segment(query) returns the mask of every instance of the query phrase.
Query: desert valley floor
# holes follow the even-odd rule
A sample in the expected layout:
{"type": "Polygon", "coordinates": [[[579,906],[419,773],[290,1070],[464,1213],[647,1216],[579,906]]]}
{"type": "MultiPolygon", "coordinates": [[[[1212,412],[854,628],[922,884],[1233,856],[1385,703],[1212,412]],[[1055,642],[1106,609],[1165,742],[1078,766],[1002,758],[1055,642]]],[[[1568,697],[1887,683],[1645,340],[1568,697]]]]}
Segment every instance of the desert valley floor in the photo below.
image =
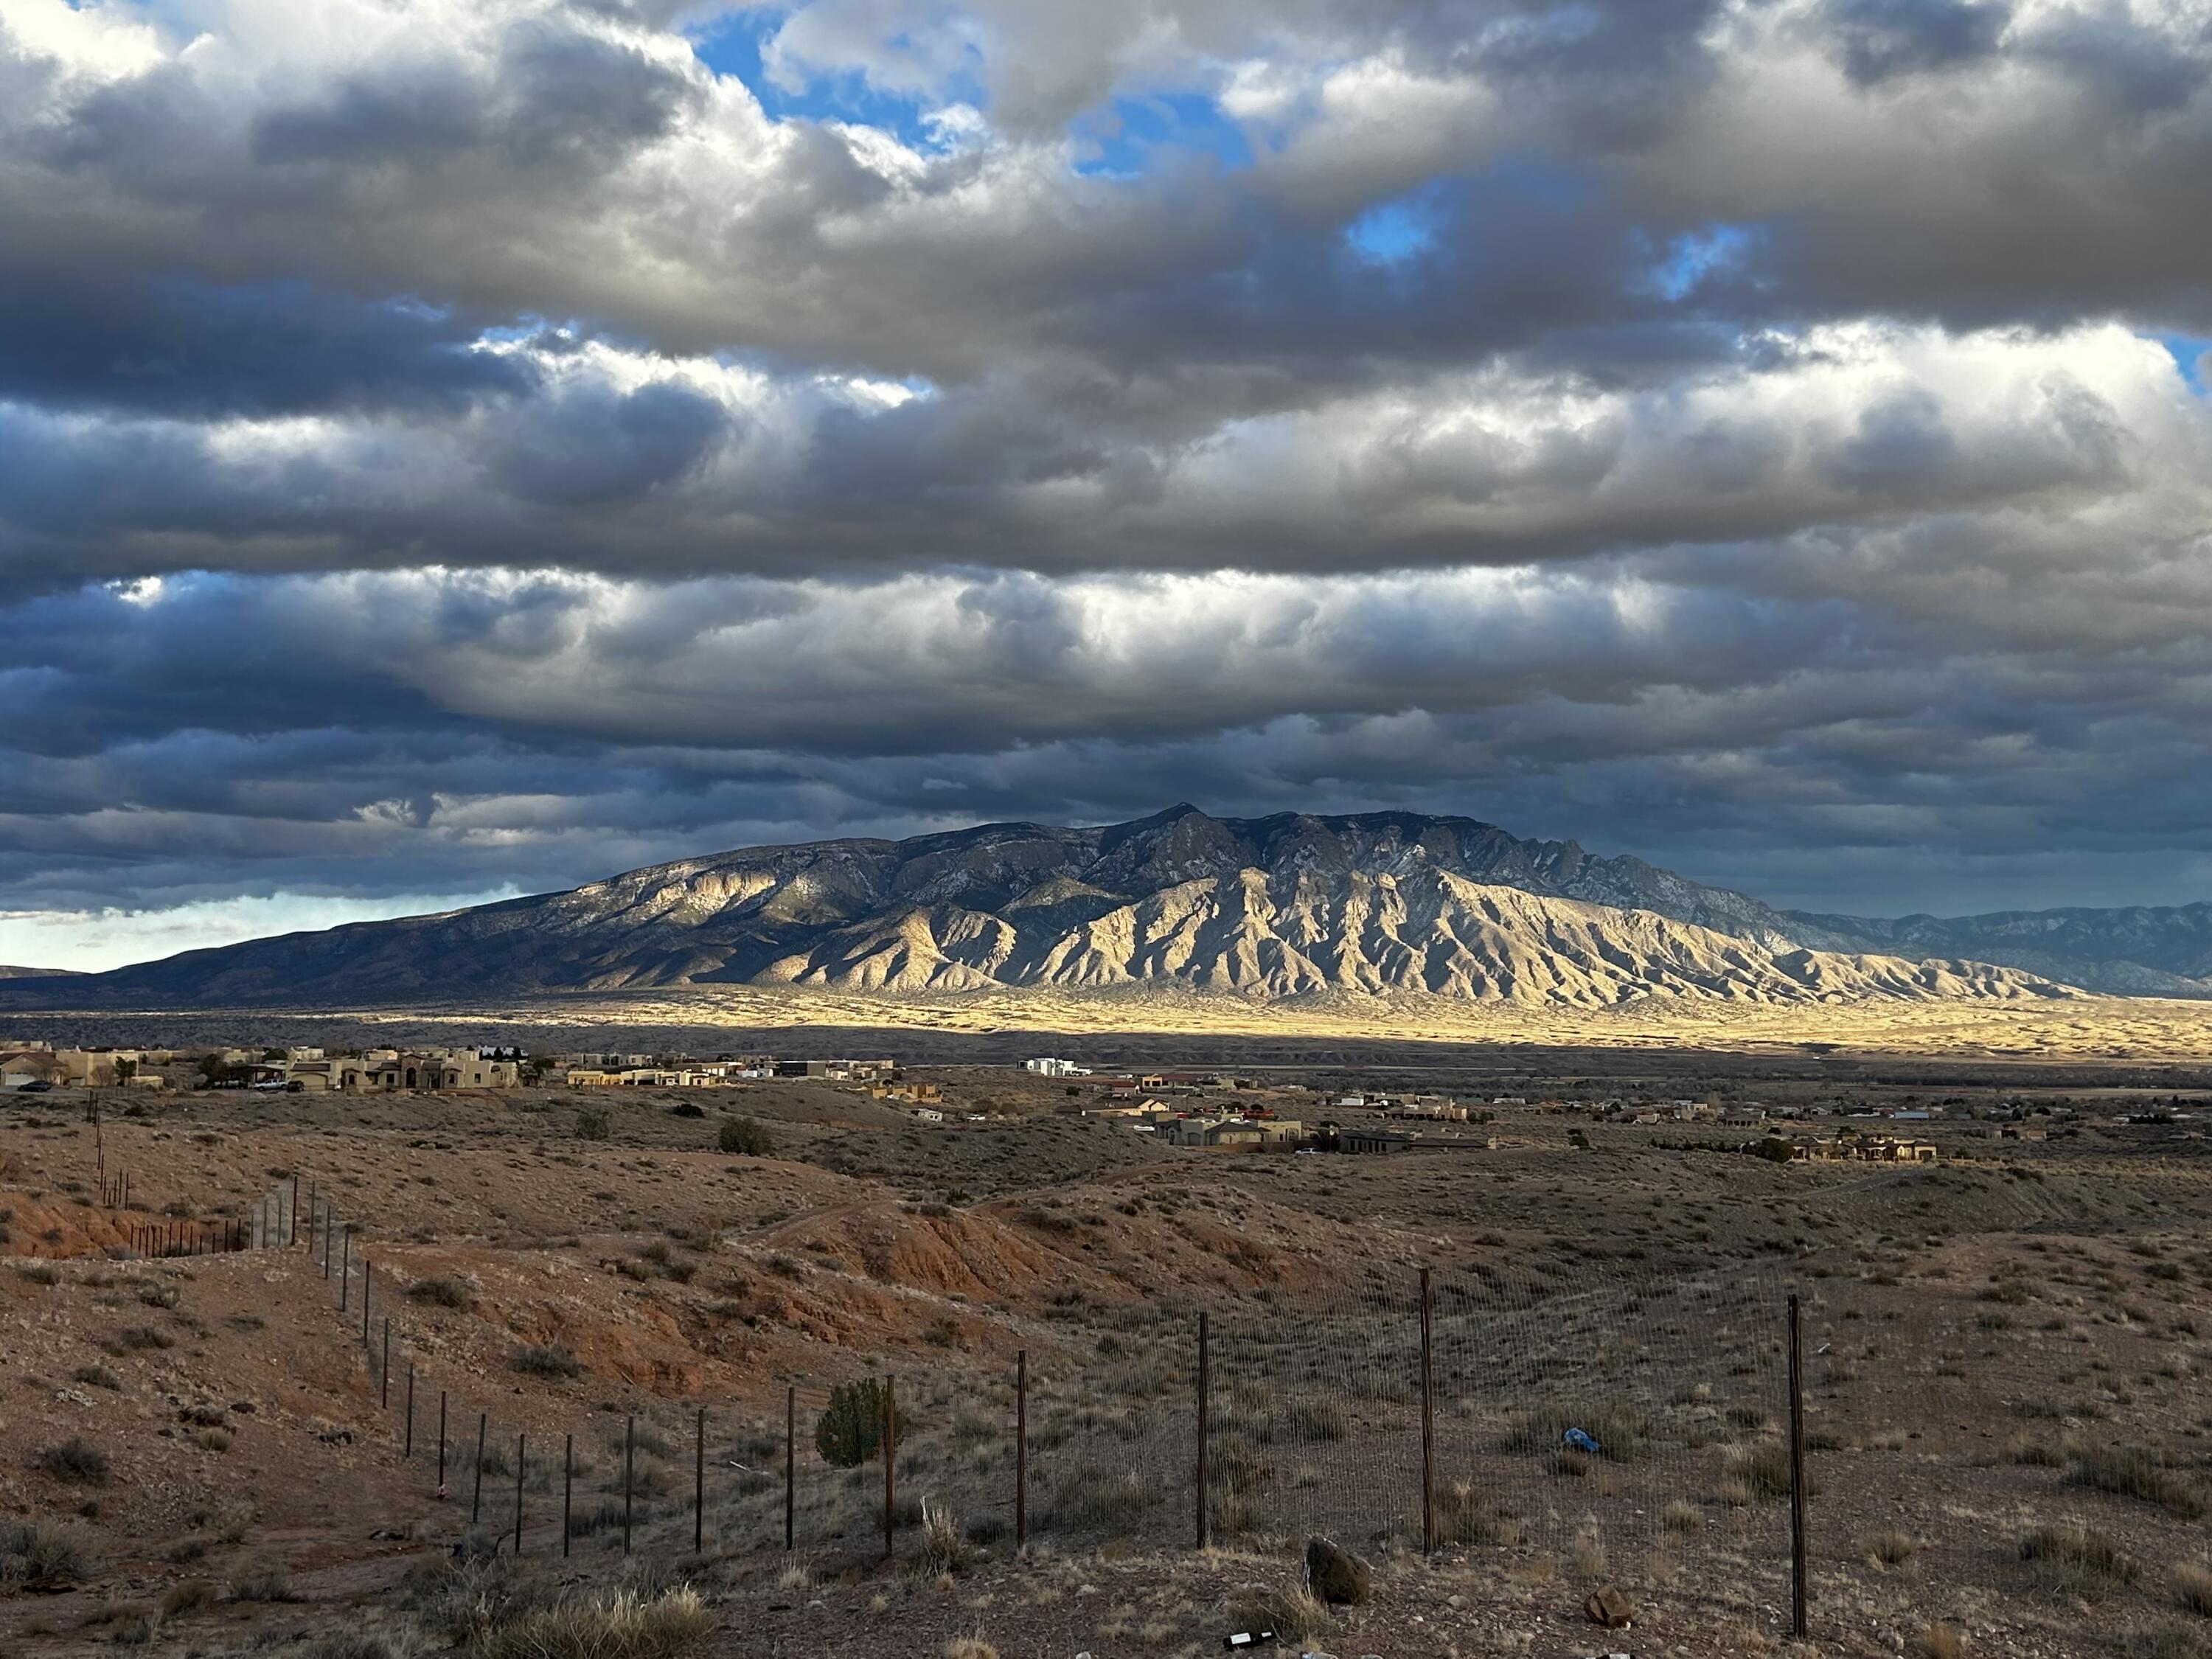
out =
{"type": "MultiPolygon", "coordinates": [[[[1085,1107],[1085,1090],[1006,1065],[1030,1039],[967,1014],[843,1033],[810,1007],[817,1052],[896,1054],[944,1099],[938,1123],[850,1084],[777,1079],[716,1090],[530,1090],[351,1098],[213,1091],[107,1097],[96,1138],[82,1091],[7,1097],[0,1107],[0,1652],[408,1656],[454,1644],[519,1656],[549,1606],[630,1589],[708,1653],[748,1656],[1197,1656],[1263,1629],[1284,1654],[2194,1656],[2212,1652],[2212,1054],[2188,1005],[2133,1004],[2100,1031],[2081,1006],[1994,1018],[1935,1009],[1898,1017],[1875,1043],[1845,1016],[1741,1014],[1733,1043],[1640,1029],[1579,1046],[1567,1021],[1521,1042],[1417,1042],[1279,1018],[1160,1036],[1102,1020],[1060,1049],[1121,1065],[1218,1070],[1211,1094],[1310,1118],[1348,1090],[1436,1091],[1484,1107],[1395,1157],[1165,1147],[1085,1107]],[[1766,1133],[1705,1121],[1635,1124],[1561,1102],[1757,1102],[1808,1133],[1904,1109],[1935,1164],[1777,1163],[1744,1149],[1766,1133]],[[1803,1320],[1810,1635],[1790,1640],[1786,1319],[1793,1294],[1803,1320]],[[879,1454],[847,1464],[830,1418],[877,1378],[893,1384],[898,1456],[890,1493],[879,1454]],[[1372,1600],[1331,1611],[1299,1595],[1301,1549],[1316,1533],[1367,1559],[1372,1600]],[[1207,1322],[1207,1548],[1197,1548],[1198,1331],[1207,1322]],[[1423,1552],[1423,1269],[1429,1271],[1431,1549],[1423,1552]],[[1626,1629],[1601,1630],[1585,1604],[1608,1586],[1633,1610],[1626,1629]],[[98,1181],[122,1171],[129,1206],[103,1206],[98,1181]]],[[[574,1010],[515,1012],[501,1040],[574,1031],[574,1010]]],[[[332,1042],[439,1023],[320,1017],[332,1042]]],[[[651,1003],[614,1011],[627,1042],[677,1026],[651,1003]]],[[[726,1023],[691,1020],[691,1042],[730,1047],[726,1023]]],[[[237,1022],[304,1042],[307,1019],[237,1022]]]]}

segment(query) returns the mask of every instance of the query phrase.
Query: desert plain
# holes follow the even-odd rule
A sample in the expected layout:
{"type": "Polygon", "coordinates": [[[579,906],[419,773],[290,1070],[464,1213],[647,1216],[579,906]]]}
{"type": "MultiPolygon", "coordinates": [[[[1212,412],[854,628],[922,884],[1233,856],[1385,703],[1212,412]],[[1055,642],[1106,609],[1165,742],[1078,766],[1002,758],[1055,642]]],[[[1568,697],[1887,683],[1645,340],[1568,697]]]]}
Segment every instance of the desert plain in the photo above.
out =
{"type": "Polygon", "coordinates": [[[1228,999],[855,1000],[748,990],[467,1009],[15,1019],[28,1036],[179,1044],[435,1042],[895,1055],[942,1121],[858,1084],[776,1077],[709,1089],[526,1089],[370,1096],[63,1090],[0,1100],[0,1652],[309,1655],[319,1659],[547,1652],[576,1609],[622,1612],[621,1653],[1194,1657],[1265,1632],[1261,1650],[1340,1655],[2009,1655],[2183,1658],[2212,1651],[2212,1030],[2198,1005],[2153,1002],[1561,1014],[1248,1004],[1228,999]],[[1365,1125],[1346,1097],[1436,1095],[1469,1108],[1391,1155],[1164,1146],[1111,1115],[1095,1082],[1024,1073],[1036,1053],[1110,1072],[1177,1073],[1170,1105],[1365,1125]],[[1798,1307],[1808,1631],[1791,1635],[1790,1302],[1798,1307]],[[1334,1607],[1304,1591],[1303,1551],[1319,1534],[1365,1561],[1372,1595],[1334,1607]],[[1932,1147],[1934,1162],[1783,1158],[1775,1143],[1892,1137],[1932,1147]],[[1200,1319],[1205,1317],[1205,1498],[1199,1480],[1200,1319]],[[880,1385],[889,1385],[896,1461],[884,1477],[880,1385]],[[1632,1622],[1594,1622],[1601,1590],[1632,1622]]]}

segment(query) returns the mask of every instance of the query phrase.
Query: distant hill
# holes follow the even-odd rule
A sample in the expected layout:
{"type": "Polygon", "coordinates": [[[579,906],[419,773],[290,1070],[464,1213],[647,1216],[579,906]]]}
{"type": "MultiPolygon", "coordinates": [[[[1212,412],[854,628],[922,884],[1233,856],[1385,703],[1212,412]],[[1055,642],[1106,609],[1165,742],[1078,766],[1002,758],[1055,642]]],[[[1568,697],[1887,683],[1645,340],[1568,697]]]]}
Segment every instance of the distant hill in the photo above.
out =
{"type": "Polygon", "coordinates": [[[1951,918],[1917,915],[1887,920],[1794,912],[1784,914],[1783,925],[1800,929],[1807,943],[1831,948],[1921,956],[1963,957],[2018,968],[2109,994],[2212,999],[2212,904],[2199,902],[2184,906],[2010,911],[1951,918]]]}
{"type": "Polygon", "coordinates": [[[1148,818],[1097,829],[1001,823],[900,841],[844,840],[748,849],[647,868],[573,890],[435,915],[360,924],[202,951],[59,984],[19,982],[0,988],[0,1008],[412,1005],[526,994],[738,983],[797,984],[899,994],[1024,986],[1079,990],[1158,982],[1262,997],[1413,992],[1480,1001],[1608,1007],[1655,996],[1782,1002],[1889,998],[2051,999],[2075,994],[2033,974],[1959,960],[1907,960],[1883,951],[1808,950],[1792,920],[1741,894],[1703,886],[1632,858],[1595,858],[1571,842],[1524,841],[1473,819],[1394,812],[1219,820],[1184,805],[1148,818]]]}
{"type": "Polygon", "coordinates": [[[81,976],[76,970],[18,966],[0,964],[0,980],[71,977],[81,976]]]}

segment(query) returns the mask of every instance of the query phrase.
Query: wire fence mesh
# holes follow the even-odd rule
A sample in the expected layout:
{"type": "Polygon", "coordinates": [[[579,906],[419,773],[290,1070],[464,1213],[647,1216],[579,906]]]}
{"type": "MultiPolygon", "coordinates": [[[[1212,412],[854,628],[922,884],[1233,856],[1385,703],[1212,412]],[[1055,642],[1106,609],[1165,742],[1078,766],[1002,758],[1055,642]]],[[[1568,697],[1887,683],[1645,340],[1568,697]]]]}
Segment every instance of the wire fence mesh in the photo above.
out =
{"type": "MultiPolygon", "coordinates": [[[[246,1247],[293,1249],[327,1279],[332,1316],[363,1353],[362,1381],[396,1443],[483,1540],[532,1553],[790,1552],[810,1573],[893,1555],[927,1559],[934,1522],[969,1547],[1181,1549],[1202,1540],[1265,1546],[1318,1532],[1365,1549],[1494,1551],[1505,1564],[1549,1556],[1581,1577],[1612,1565],[1644,1580],[1721,1576],[1770,1609],[1787,1607],[1792,1587],[1790,1328],[1799,1309],[1813,1562],[1837,1570],[1866,1552],[1893,1486],[1941,1486],[1962,1462],[2043,1471],[2039,1524],[2095,1523],[2106,1497],[2072,1469],[2085,1403],[2023,1396],[2006,1345],[2034,1339],[2015,1279],[1919,1281],[1909,1297],[1890,1297],[1926,1188],[1893,1184],[1900,1229],[1849,1274],[1772,1262],[1681,1270],[1611,1255],[1366,1273],[1316,1291],[1112,1300],[1069,1289],[1036,1310],[1018,1355],[915,1346],[867,1359],[842,1349],[836,1376],[779,1378],[740,1398],[653,1399],[548,1422],[561,1409],[444,1358],[409,1300],[398,1244],[285,1180],[267,1191],[234,1231],[246,1247]]],[[[2049,1243],[2054,1279],[2089,1291],[2103,1282],[2080,1234],[2049,1243]]],[[[2027,1239],[2064,1221],[2045,1194],[2024,1188],[2003,1218],[2027,1239]]]]}

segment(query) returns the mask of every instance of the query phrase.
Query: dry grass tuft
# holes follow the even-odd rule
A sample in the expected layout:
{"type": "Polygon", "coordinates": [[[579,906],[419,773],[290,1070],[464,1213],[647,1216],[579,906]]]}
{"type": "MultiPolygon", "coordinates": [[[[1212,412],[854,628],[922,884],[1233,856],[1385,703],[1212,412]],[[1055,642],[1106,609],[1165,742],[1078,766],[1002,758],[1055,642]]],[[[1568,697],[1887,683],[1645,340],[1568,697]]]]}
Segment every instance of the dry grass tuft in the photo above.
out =
{"type": "Polygon", "coordinates": [[[1285,1592],[1259,1586],[1248,1586],[1231,1596],[1227,1609],[1230,1630],[1247,1632],[1273,1631],[1279,1644],[1297,1644],[1334,1632],[1337,1621],[1324,1603],[1303,1587],[1285,1592]]]}
{"type": "Polygon", "coordinates": [[[2185,1564],[2174,1570],[2172,1581],[2176,1597],[2185,1609],[2202,1617],[2212,1618],[2212,1567],[2197,1564],[2185,1564]]]}
{"type": "Polygon", "coordinates": [[[1788,1497],[1791,1485],[1789,1448],[1781,1442],[1769,1440],[1732,1447],[1726,1452],[1724,1484],[1744,1490],[1755,1498],[1773,1498],[1788,1497]]]}
{"type": "Polygon", "coordinates": [[[1945,1622],[1938,1622],[1925,1628],[1916,1640],[1913,1650],[1919,1659],[1963,1659],[1967,1650],[1966,1637],[1959,1626],[1945,1622]]]}
{"type": "Polygon", "coordinates": [[[1585,1579],[1602,1577],[1608,1572],[1608,1561],[1599,1526],[1594,1519],[1585,1522],[1577,1533],[1571,1549],[1570,1565],[1573,1574],[1585,1579]]]}
{"type": "Polygon", "coordinates": [[[1466,1481],[1452,1481],[1441,1494],[1436,1509],[1438,1536],[1446,1542],[1513,1547],[1525,1541],[1527,1529],[1519,1519],[1503,1511],[1466,1481]]]}
{"type": "Polygon", "coordinates": [[[1906,1565],[1920,1550],[1919,1540],[1899,1529],[1887,1529],[1874,1535],[1867,1543],[1866,1549],[1869,1559],[1878,1565],[1893,1568],[1906,1565]]]}
{"type": "Polygon", "coordinates": [[[2160,1505],[2185,1519],[2197,1519],[2205,1513],[2205,1500],[2197,1487],[2163,1465],[2154,1452],[2141,1447],[2111,1447],[2076,1450],[2064,1478],[2067,1485],[2136,1498],[2160,1505]]]}
{"type": "Polygon", "coordinates": [[[205,1579],[193,1578],[184,1580],[172,1586],[163,1595],[161,1604],[161,1613],[164,1620],[174,1620],[212,1605],[216,1598],[214,1586],[205,1579]]]}
{"type": "Polygon", "coordinates": [[[707,1632],[712,1621],[697,1592],[686,1585],[647,1599],[624,1589],[603,1601],[580,1601],[526,1610],[483,1628],[468,1645],[475,1659],[665,1659],[697,1643],[707,1632]]]}
{"type": "Polygon", "coordinates": [[[2140,1572],[2136,1562],[2123,1554],[2106,1534],[2078,1523],[2067,1522],[2038,1528],[2023,1536],[2019,1549],[2039,1586],[2056,1593],[2094,1600],[2132,1583],[2140,1572]]]}
{"type": "Polygon", "coordinates": [[[1518,1416],[1509,1433],[1505,1449],[1521,1454],[1548,1454],[1562,1448],[1568,1429],[1580,1429],[1597,1443],[1600,1456],[1613,1462],[1629,1462],[1640,1459],[1647,1447],[1650,1432],[1650,1419],[1626,1401],[1589,1401],[1573,1407],[1547,1407],[1518,1416]]]}
{"type": "Polygon", "coordinates": [[[915,1569],[925,1577],[951,1576],[968,1566],[973,1552],[948,1505],[925,1498],[921,1506],[921,1546],[915,1569]]]}
{"type": "Polygon", "coordinates": [[[944,1650],[944,1659],[1000,1659],[997,1649],[978,1633],[957,1637],[948,1641],[944,1650]]]}

